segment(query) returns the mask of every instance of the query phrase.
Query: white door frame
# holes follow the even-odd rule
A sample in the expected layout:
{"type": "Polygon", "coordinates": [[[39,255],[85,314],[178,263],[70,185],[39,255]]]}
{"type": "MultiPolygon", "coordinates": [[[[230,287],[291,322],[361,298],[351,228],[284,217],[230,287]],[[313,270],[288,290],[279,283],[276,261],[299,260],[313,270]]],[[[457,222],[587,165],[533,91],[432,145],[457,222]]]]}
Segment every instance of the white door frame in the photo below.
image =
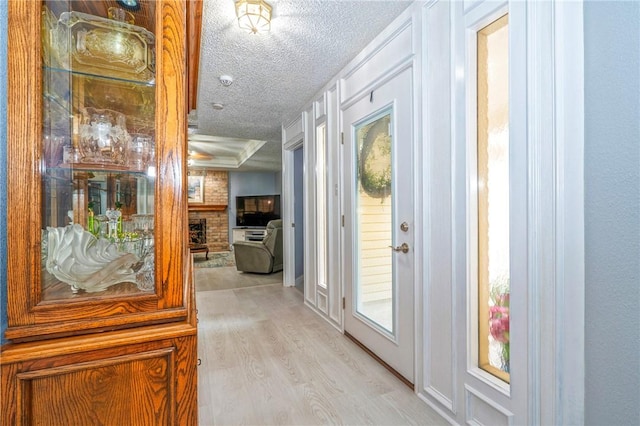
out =
{"type": "Polygon", "coordinates": [[[302,115],[287,125],[282,127],[282,142],[283,146],[282,153],[282,192],[281,197],[283,209],[283,284],[286,288],[295,286],[295,233],[294,229],[291,225],[295,221],[294,178],[294,151],[304,146],[304,136],[303,117],[302,115]]]}

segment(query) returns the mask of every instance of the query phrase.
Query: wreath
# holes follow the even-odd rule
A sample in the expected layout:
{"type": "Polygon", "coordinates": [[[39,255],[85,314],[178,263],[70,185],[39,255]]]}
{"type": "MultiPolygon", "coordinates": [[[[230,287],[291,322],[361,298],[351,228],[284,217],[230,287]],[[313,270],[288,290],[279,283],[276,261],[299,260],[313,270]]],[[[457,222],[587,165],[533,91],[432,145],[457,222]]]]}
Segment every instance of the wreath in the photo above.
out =
{"type": "Polygon", "coordinates": [[[386,116],[360,129],[360,137],[358,138],[362,143],[359,157],[360,157],[358,174],[361,186],[364,192],[370,196],[376,198],[385,198],[391,195],[391,185],[392,181],[391,166],[391,137],[388,130],[390,121],[390,116],[386,116]]]}

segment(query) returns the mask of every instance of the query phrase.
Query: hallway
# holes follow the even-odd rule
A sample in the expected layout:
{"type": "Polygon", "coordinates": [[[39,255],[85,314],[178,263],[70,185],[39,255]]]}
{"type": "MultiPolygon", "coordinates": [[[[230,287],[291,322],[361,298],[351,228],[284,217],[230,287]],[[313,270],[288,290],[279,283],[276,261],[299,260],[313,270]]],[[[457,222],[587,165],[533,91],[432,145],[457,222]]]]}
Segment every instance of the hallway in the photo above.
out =
{"type": "Polygon", "coordinates": [[[202,363],[199,369],[199,425],[316,425],[325,424],[364,425],[444,425],[448,424],[401,382],[359,348],[304,305],[302,294],[294,288],[286,288],[278,284],[241,289],[197,292],[199,340],[198,351],[202,363]]]}

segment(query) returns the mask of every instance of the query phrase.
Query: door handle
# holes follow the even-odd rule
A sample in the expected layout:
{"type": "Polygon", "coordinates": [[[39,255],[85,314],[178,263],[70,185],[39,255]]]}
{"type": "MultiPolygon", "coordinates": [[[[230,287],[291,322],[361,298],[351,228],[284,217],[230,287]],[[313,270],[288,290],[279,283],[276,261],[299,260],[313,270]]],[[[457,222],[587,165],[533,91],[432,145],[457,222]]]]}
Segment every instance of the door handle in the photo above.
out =
{"type": "Polygon", "coordinates": [[[396,247],[392,246],[388,246],[391,248],[396,252],[408,253],[409,251],[409,247],[407,243],[403,243],[402,245],[396,247]]]}

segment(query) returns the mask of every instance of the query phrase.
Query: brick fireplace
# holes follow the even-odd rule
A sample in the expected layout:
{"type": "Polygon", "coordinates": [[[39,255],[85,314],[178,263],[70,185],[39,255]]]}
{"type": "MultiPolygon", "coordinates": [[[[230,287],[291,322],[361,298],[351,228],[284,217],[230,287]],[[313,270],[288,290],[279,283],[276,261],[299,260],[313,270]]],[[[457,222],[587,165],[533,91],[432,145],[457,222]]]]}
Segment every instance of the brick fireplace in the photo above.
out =
{"type": "Polygon", "coordinates": [[[204,193],[203,203],[193,204],[189,204],[189,226],[191,231],[191,224],[199,223],[204,219],[204,238],[211,252],[229,251],[229,230],[227,205],[228,201],[228,172],[224,171],[193,170],[188,173],[192,176],[204,176],[204,193]]]}

